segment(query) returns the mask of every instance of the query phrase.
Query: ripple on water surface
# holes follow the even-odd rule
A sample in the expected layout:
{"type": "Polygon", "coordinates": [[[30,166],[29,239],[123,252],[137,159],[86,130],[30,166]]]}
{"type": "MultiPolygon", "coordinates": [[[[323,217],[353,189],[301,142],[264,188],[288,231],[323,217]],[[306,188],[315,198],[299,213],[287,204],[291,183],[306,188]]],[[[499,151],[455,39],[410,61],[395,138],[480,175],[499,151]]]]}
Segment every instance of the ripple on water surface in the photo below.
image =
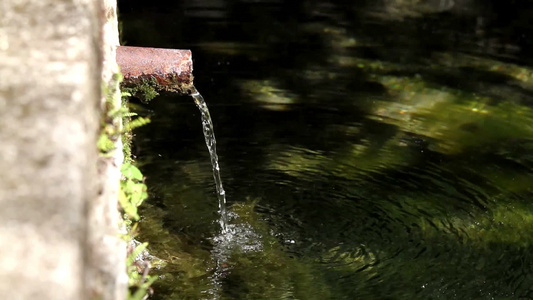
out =
{"type": "Polygon", "coordinates": [[[335,2],[305,1],[296,12],[276,1],[238,1],[233,5],[215,8],[229,20],[196,20],[193,27],[203,29],[194,34],[197,83],[208,86],[205,91],[219,140],[220,174],[228,194],[229,223],[226,231],[221,233],[212,168],[194,104],[173,99],[156,100],[151,104],[157,117],[138,133],[139,156],[151,195],[143,214],[141,237],[148,241],[155,255],[168,261],[167,266],[156,272],[166,276],[154,285],[158,299],[400,299],[533,299],[533,246],[533,209],[531,183],[533,179],[533,113],[532,104],[533,73],[522,58],[504,52],[515,46],[506,44],[496,52],[502,28],[492,31],[483,24],[494,16],[467,13],[468,1],[460,1],[447,12],[410,9],[420,4],[437,5],[448,11],[448,1],[359,1],[356,8],[335,2]],[[387,6],[386,13],[377,14],[364,9],[379,2],[387,6]],[[235,38],[238,27],[246,30],[245,36],[235,38]],[[218,35],[226,29],[232,32],[229,36],[218,35]]]}

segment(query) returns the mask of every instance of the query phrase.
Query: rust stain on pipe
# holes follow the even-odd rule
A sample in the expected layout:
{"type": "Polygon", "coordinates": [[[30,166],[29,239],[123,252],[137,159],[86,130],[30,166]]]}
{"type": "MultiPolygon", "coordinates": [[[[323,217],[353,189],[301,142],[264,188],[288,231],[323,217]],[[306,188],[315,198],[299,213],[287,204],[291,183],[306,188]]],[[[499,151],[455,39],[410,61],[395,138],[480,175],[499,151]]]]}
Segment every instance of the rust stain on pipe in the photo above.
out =
{"type": "Polygon", "coordinates": [[[117,49],[117,62],[124,77],[123,85],[129,87],[139,85],[146,83],[158,90],[162,90],[184,94],[190,94],[190,91],[193,86],[193,77],[192,72],[193,68],[191,50],[183,50],[141,47],[119,46],[117,49]]]}

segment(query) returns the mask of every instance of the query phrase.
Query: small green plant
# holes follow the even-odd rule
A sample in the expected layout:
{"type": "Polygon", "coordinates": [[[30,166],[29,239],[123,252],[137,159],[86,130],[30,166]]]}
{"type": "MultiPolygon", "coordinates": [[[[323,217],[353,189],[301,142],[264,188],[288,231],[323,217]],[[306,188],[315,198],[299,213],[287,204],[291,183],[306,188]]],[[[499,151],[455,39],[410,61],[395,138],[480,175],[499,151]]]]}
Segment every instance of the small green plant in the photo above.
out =
{"type": "Polygon", "coordinates": [[[144,177],[139,169],[130,163],[124,163],[121,168],[122,178],[120,186],[119,199],[119,203],[129,219],[132,219],[138,222],[139,218],[137,208],[148,196],[147,191],[147,187],[144,183],[144,177]]]}
{"type": "Polygon", "coordinates": [[[97,146],[100,151],[100,155],[106,157],[111,156],[113,151],[116,147],[114,142],[109,135],[104,132],[103,132],[98,136],[97,146]]]}
{"type": "Polygon", "coordinates": [[[136,242],[134,239],[137,233],[137,222],[140,218],[138,212],[138,208],[148,196],[146,184],[144,182],[144,177],[140,170],[132,164],[131,147],[132,130],[151,122],[148,118],[141,117],[137,114],[129,111],[126,98],[131,95],[128,93],[122,93],[122,107],[120,113],[122,117],[123,124],[122,133],[124,148],[124,162],[121,167],[121,172],[122,176],[120,184],[119,197],[119,202],[125,214],[124,221],[127,228],[127,235],[123,238],[130,244],[126,266],[129,279],[129,288],[127,298],[129,300],[140,300],[147,299],[149,294],[152,292],[150,286],[158,277],[149,275],[150,265],[146,250],[148,243],[143,243],[133,247],[136,242]]]}
{"type": "MultiPolygon", "coordinates": [[[[115,92],[112,88],[104,88],[104,91],[108,96],[106,100],[106,113],[102,125],[102,129],[97,142],[98,147],[102,156],[106,157],[112,155],[115,148],[115,144],[118,138],[122,137],[124,148],[124,158],[126,162],[131,162],[131,149],[132,130],[147,124],[150,123],[150,119],[146,117],[140,117],[136,112],[131,112],[128,106],[128,99],[132,94],[129,92],[121,92],[121,105],[117,105],[114,98],[115,92]]],[[[119,73],[114,75],[114,79],[120,83],[123,79],[122,75],[119,73]]]]}
{"type": "Polygon", "coordinates": [[[131,162],[132,160],[131,145],[133,136],[132,131],[137,128],[145,125],[150,123],[150,119],[146,117],[141,117],[136,113],[130,111],[128,99],[132,94],[128,92],[123,91],[121,95],[122,95],[121,116],[122,118],[123,128],[121,131],[123,144],[124,162],[131,162]]]}
{"type": "Polygon", "coordinates": [[[137,222],[140,218],[137,207],[148,197],[147,187],[144,181],[144,177],[140,170],[132,164],[131,148],[132,130],[149,123],[150,119],[130,111],[127,99],[133,94],[126,92],[120,93],[121,99],[117,99],[118,95],[117,90],[123,78],[121,74],[117,73],[110,84],[104,86],[103,91],[106,95],[105,112],[97,144],[101,157],[111,157],[116,153],[117,141],[122,138],[123,146],[124,162],[121,167],[121,180],[118,200],[124,213],[124,221],[127,231],[122,237],[129,245],[126,267],[129,278],[128,300],[138,300],[147,299],[151,291],[150,286],[158,277],[148,275],[150,268],[150,256],[146,251],[147,243],[140,244],[134,240],[137,230],[137,222]]]}
{"type": "Polygon", "coordinates": [[[127,260],[127,271],[129,278],[129,289],[127,297],[128,300],[142,300],[147,298],[152,291],[150,285],[157,280],[157,276],[148,275],[150,268],[150,263],[142,258],[148,244],[149,243],[143,243],[138,245],[130,251],[127,260]]]}

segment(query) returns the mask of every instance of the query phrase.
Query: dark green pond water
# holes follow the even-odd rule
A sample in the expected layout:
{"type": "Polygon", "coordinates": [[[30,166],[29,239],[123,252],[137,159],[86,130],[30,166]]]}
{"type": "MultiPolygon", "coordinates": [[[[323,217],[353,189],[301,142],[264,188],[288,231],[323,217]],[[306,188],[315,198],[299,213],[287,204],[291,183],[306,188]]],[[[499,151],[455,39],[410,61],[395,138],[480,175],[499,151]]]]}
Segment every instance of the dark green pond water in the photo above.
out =
{"type": "Polygon", "coordinates": [[[190,1],[171,4],[155,1],[118,1],[125,45],[193,49],[195,84],[210,108],[216,134],[222,178],[227,197],[231,232],[221,236],[217,199],[209,156],[204,141],[199,112],[190,97],[162,95],[140,108],[138,113],[151,116],[152,123],[136,130],[134,152],[149,187],[150,198],[143,204],[140,240],[150,242],[149,251],[165,263],[151,272],[162,276],[154,285],[154,299],[475,299],[533,299],[533,71],[531,67],[533,48],[533,8],[530,1],[324,1],[190,1]]]}

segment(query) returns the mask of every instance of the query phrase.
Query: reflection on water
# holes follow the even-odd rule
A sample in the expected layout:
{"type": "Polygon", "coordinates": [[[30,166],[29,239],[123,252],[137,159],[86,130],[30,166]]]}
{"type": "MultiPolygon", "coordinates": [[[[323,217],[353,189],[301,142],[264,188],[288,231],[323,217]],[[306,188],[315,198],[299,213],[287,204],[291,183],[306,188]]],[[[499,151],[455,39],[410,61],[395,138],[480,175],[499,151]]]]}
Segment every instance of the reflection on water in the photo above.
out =
{"type": "Polygon", "coordinates": [[[138,45],[192,48],[195,58],[195,81],[208,100],[217,132],[221,170],[228,194],[228,231],[220,232],[215,187],[196,109],[189,97],[161,96],[146,107],[153,113],[153,122],[136,132],[136,152],[150,189],[150,198],[143,210],[141,240],[150,242],[152,254],[168,261],[157,273],[163,277],[154,285],[157,299],[533,299],[533,208],[531,184],[533,180],[533,69],[527,66],[531,61],[531,42],[521,36],[533,31],[527,20],[533,17],[533,10],[517,7],[516,2],[460,0],[452,1],[357,1],[357,5],[343,2],[291,1],[187,1],[168,7],[128,1],[121,9],[126,41],[138,45]]]}

